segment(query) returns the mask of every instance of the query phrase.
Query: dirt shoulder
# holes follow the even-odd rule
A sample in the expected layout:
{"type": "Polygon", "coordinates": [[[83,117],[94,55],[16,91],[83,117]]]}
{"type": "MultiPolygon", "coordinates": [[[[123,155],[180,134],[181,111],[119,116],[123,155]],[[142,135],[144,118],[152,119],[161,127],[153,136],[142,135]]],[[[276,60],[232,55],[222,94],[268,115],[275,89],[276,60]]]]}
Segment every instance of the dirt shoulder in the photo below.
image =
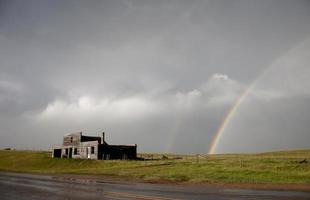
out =
{"type": "Polygon", "coordinates": [[[237,183],[203,183],[205,182],[200,183],[171,181],[163,180],[146,180],[137,178],[127,177],[112,176],[102,175],[98,175],[76,174],[50,174],[48,175],[66,179],[79,179],[90,180],[98,182],[103,182],[126,183],[141,183],[158,184],[162,184],[177,185],[189,187],[210,187],[215,188],[238,189],[243,189],[266,190],[280,190],[295,191],[299,191],[310,192],[310,184],[257,184],[241,183],[243,184],[237,183]]]}

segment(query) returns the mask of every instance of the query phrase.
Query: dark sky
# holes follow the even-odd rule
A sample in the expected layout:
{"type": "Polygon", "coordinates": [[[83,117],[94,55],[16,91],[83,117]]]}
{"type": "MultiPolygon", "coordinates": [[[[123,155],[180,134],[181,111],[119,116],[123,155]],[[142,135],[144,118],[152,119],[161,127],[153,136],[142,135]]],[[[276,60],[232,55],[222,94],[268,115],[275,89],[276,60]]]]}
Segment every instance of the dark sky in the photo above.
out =
{"type": "Polygon", "coordinates": [[[105,130],[108,142],[117,144],[138,143],[138,151],[151,152],[206,153],[213,137],[225,115],[243,91],[248,88],[248,93],[229,122],[216,147],[216,152],[251,152],[301,148],[309,148],[310,136],[310,79],[310,1],[270,0],[253,1],[249,0],[173,1],[129,1],[78,1],[42,0],[32,1],[0,0],[0,148],[9,147],[27,149],[49,149],[53,143],[61,143],[63,133],[82,131],[86,134],[96,135],[105,130]]]}

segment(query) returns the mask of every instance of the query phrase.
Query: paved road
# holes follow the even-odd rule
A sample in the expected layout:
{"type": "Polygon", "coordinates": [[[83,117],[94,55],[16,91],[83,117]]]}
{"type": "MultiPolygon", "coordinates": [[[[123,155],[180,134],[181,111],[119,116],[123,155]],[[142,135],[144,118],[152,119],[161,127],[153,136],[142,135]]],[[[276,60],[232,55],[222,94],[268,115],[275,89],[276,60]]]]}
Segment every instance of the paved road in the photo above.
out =
{"type": "Polygon", "coordinates": [[[124,200],[125,199],[152,200],[184,200],[182,199],[198,200],[215,199],[213,200],[234,199],[282,199],[280,200],[292,199],[296,200],[303,199],[310,199],[310,193],[303,192],[283,191],[256,190],[240,189],[230,189],[201,186],[184,186],[157,184],[135,183],[124,182],[106,181],[99,179],[73,178],[54,176],[32,175],[26,174],[4,173],[0,172],[0,199],[3,200],[9,199],[20,200],[39,199],[37,200],[54,199],[72,199],[76,200],[85,199],[89,200],[94,199],[124,200]]]}

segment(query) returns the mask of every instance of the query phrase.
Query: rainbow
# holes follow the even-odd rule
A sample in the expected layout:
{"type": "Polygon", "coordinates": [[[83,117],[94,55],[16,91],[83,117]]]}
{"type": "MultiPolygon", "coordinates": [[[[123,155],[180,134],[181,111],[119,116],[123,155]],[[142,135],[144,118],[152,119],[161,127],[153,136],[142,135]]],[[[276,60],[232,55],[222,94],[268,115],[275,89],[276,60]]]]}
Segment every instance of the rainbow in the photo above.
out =
{"type": "Polygon", "coordinates": [[[229,109],[224,116],[224,117],[219,127],[213,137],[211,141],[210,146],[208,150],[208,154],[214,154],[215,152],[216,147],[219,141],[222,134],[225,130],[229,122],[232,117],[236,112],[238,108],[241,104],[245,98],[251,90],[254,85],[253,83],[251,86],[241,92],[241,93],[235,101],[234,103],[229,109]]]}
{"type": "Polygon", "coordinates": [[[291,53],[292,53],[296,52],[299,48],[306,44],[310,44],[310,38],[306,38],[306,39],[302,41],[295,46],[284,53],[272,62],[271,65],[262,72],[255,81],[253,81],[251,85],[243,91],[241,93],[227,112],[224,116],[224,117],[213,137],[209,146],[208,153],[209,154],[214,154],[220,139],[234,114],[235,114],[239,107],[250,92],[257,84],[261,78],[265,76],[275,65],[277,62],[284,58],[291,53]]]}

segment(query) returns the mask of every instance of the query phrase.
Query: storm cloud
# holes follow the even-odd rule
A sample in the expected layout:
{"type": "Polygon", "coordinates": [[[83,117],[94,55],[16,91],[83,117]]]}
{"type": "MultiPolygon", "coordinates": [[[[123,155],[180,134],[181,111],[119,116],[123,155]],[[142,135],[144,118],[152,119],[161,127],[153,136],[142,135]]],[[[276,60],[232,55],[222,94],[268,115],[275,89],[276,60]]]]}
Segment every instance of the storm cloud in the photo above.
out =
{"type": "Polygon", "coordinates": [[[49,149],[53,143],[60,143],[63,133],[81,131],[91,134],[97,134],[103,131],[107,132],[107,141],[113,143],[137,143],[139,151],[155,152],[206,153],[214,134],[228,111],[242,93],[255,83],[244,103],[240,105],[239,111],[230,122],[217,148],[217,152],[234,152],[265,151],[290,148],[307,148],[310,140],[308,117],[310,83],[308,66],[310,46],[308,41],[310,36],[310,5],[308,1],[244,1],[240,0],[230,1],[126,1],[10,1],[0,0],[0,147],[7,147],[33,149],[49,149]]]}

